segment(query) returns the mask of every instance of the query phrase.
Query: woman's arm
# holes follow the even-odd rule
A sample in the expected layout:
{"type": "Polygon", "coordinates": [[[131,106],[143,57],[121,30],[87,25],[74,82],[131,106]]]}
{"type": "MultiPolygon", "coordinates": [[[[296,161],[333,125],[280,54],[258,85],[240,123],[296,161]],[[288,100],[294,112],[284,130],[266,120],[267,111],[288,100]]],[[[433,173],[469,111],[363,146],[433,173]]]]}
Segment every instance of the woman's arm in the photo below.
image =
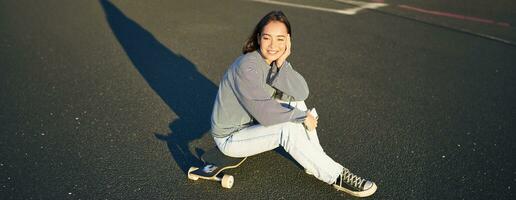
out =
{"type": "Polygon", "coordinates": [[[249,63],[244,63],[236,69],[234,78],[235,84],[235,89],[234,87],[235,94],[238,100],[248,113],[249,113],[262,125],[267,126],[290,121],[299,122],[299,123],[303,122],[307,115],[305,111],[302,111],[296,108],[288,108],[283,106],[269,95],[264,89],[263,85],[266,84],[261,73],[256,70],[256,62],[247,62],[249,63]]]}
{"type": "Polygon", "coordinates": [[[309,94],[309,90],[306,82],[304,78],[296,71],[292,67],[289,62],[284,61],[282,67],[278,68],[275,63],[273,65],[269,74],[267,83],[273,87],[288,95],[293,97],[295,101],[303,101],[307,99],[309,94]]]}

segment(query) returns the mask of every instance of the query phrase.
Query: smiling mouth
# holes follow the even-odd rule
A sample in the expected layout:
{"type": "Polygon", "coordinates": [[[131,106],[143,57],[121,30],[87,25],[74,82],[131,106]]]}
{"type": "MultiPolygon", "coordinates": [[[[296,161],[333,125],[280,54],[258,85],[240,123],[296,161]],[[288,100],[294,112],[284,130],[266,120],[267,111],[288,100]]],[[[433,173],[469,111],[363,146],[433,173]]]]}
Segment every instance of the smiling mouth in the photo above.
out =
{"type": "Polygon", "coordinates": [[[275,54],[279,52],[277,51],[271,50],[267,50],[267,53],[270,54],[275,54]]]}

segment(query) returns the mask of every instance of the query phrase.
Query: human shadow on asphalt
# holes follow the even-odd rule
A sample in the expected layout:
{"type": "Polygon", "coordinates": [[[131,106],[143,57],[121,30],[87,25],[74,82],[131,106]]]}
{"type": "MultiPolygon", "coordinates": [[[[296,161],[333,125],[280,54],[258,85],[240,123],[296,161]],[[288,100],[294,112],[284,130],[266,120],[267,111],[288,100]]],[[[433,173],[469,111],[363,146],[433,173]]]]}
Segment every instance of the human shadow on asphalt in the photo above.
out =
{"type": "Polygon", "coordinates": [[[136,68],[145,79],[150,86],[175,113],[179,117],[169,125],[172,133],[164,134],[154,133],[156,138],[166,142],[173,158],[184,172],[187,173],[189,167],[193,165],[199,165],[201,161],[189,150],[189,143],[201,137],[210,130],[210,119],[212,106],[217,90],[217,86],[208,79],[198,72],[195,65],[187,59],[175,53],[162,44],[149,32],[134,21],[122,13],[117,7],[107,0],[99,0],[105,12],[108,23],[117,39],[136,68]]]}

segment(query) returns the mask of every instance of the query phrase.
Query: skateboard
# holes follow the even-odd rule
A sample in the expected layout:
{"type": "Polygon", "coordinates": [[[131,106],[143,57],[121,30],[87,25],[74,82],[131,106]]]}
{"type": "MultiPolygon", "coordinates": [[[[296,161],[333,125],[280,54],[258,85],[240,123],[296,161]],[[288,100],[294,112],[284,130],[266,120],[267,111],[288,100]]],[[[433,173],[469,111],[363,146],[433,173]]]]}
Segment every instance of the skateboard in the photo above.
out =
{"type": "Polygon", "coordinates": [[[199,179],[212,180],[221,182],[222,187],[230,189],[233,185],[234,181],[234,176],[223,173],[226,169],[236,168],[245,161],[247,157],[241,158],[235,158],[224,155],[219,149],[215,147],[207,151],[200,159],[204,162],[204,166],[198,167],[192,166],[188,171],[188,178],[195,181],[199,179]]]}

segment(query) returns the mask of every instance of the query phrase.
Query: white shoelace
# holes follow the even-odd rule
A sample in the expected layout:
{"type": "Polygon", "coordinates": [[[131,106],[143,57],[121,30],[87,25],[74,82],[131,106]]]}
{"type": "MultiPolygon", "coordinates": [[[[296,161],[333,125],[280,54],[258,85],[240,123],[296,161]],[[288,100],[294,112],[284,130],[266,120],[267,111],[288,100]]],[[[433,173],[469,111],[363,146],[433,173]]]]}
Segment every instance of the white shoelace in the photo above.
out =
{"type": "Polygon", "coordinates": [[[361,190],[363,190],[363,188],[361,188],[361,186],[366,180],[350,172],[349,169],[344,168],[343,172],[340,175],[340,182],[339,184],[342,188],[342,183],[343,181],[347,183],[349,185],[361,190]]]}

